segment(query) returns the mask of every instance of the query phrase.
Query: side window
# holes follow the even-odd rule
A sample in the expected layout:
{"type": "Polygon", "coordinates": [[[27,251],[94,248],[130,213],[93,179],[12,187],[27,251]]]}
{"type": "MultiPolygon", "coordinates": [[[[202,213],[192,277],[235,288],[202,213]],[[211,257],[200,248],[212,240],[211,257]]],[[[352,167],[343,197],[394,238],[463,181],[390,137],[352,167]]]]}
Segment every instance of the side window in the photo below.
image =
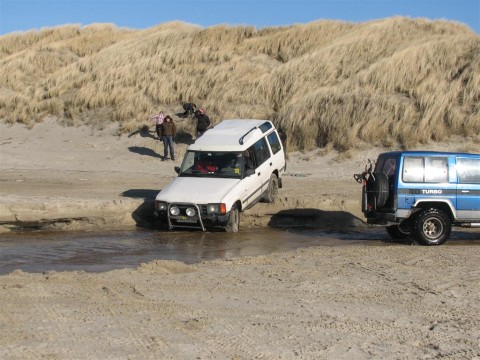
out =
{"type": "Polygon", "coordinates": [[[457,158],[457,170],[459,184],[460,183],[480,184],[480,159],[466,158],[457,158]]]}
{"type": "Polygon", "coordinates": [[[415,182],[416,183],[439,183],[448,181],[448,162],[446,157],[431,157],[405,157],[404,161],[402,177],[403,181],[409,183],[415,182]]]}
{"type": "Polygon", "coordinates": [[[402,178],[404,182],[423,182],[424,176],[424,167],[423,163],[424,159],[419,157],[406,157],[404,158],[402,178]]]}
{"type": "Polygon", "coordinates": [[[281,150],[281,145],[278,136],[275,131],[270,134],[267,137],[269,143],[273,154],[275,154],[281,150]]]}
{"type": "Polygon", "coordinates": [[[257,167],[261,165],[263,163],[270,157],[270,153],[265,138],[262,138],[253,145],[253,148],[257,167]]]}
{"type": "Polygon", "coordinates": [[[425,157],[425,182],[429,183],[433,183],[448,182],[448,165],[447,158],[443,157],[425,157]]]}

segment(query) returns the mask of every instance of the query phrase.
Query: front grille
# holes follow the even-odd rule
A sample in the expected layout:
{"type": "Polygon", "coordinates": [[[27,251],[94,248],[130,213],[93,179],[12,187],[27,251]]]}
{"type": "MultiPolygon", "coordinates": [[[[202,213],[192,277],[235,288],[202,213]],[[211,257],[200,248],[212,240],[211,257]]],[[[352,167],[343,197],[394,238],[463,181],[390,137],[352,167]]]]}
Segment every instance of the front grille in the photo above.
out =
{"type": "Polygon", "coordinates": [[[197,205],[189,203],[172,203],[169,207],[168,214],[171,225],[176,227],[191,228],[204,228],[201,218],[205,212],[206,216],[206,205],[197,205]],[[186,211],[189,208],[195,208],[196,214],[191,217],[187,216],[186,211]],[[178,215],[171,215],[170,210],[173,207],[178,207],[180,211],[178,215]]]}

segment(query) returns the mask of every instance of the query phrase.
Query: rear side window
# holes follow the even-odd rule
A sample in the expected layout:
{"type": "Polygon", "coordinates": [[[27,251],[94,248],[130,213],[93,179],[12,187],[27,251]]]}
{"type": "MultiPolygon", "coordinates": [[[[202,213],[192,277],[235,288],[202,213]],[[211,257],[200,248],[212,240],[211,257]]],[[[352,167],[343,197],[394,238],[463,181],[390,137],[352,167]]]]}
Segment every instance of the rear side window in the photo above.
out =
{"type": "Polygon", "coordinates": [[[266,122],[264,123],[259,127],[263,134],[264,133],[268,131],[268,130],[272,128],[272,124],[270,122],[266,122]]]}
{"type": "Polygon", "coordinates": [[[405,157],[404,160],[403,171],[402,178],[404,182],[424,182],[424,171],[423,158],[417,157],[405,157]]]}
{"type": "Polygon", "coordinates": [[[267,136],[268,141],[270,145],[273,154],[275,154],[281,150],[281,146],[280,141],[276,133],[277,132],[273,132],[267,136]]]}
{"type": "Polygon", "coordinates": [[[457,170],[459,184],[460,183],[480,184],[480,159],[464,158],[457,158],[457,170]]]}
{"type": "Polygon", "coordinates": [[[396,164],[396,159],[394,158],[386,158],[382,166],[381,171],[388,177],[389,177],[395,174],[396,164]]]}
{"type": "Polygon", "coordinates": [[[403,167],[402,180],[407,183],[437,183],[448,182],[448,162],[446,157],[405,157],[403,167]]]}

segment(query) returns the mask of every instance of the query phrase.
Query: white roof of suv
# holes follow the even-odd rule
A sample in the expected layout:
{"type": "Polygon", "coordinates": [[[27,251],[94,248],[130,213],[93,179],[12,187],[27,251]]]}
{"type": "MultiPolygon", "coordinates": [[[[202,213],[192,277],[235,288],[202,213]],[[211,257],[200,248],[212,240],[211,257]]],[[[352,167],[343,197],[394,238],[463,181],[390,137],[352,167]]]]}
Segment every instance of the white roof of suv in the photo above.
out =
{"type": "MultiPolygon", "coordinates": [[[[224,120],[213,128],[207,131],[191,145],[189,146],[187,150],[199,151],[242,151],[247,149],[263,136],[263,132],[258,127],[267,122],[271,123],[269,120],[239,119],[233,120],[224,120]],[[240,144],[240,138],[248,133],[243,140],[243,144],[240,144]]],[[[274,128],[273,123],[271,127],[274,128]]]]}

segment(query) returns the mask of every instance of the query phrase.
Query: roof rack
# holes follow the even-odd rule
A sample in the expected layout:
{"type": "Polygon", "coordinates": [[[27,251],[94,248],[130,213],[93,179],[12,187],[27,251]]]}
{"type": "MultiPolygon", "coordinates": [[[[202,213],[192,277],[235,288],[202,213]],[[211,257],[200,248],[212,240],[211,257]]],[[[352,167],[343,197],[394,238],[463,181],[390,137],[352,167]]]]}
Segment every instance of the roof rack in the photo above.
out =
{"type": "Polygon", "coordinates": [[[239,144],[242,145],[244,144],[244,138],[251,132],[256,129],[258,128],[256,127],[254,127],[251,129],[246,133],[242,136],[241,136],[239,140],[239,144]]]}

